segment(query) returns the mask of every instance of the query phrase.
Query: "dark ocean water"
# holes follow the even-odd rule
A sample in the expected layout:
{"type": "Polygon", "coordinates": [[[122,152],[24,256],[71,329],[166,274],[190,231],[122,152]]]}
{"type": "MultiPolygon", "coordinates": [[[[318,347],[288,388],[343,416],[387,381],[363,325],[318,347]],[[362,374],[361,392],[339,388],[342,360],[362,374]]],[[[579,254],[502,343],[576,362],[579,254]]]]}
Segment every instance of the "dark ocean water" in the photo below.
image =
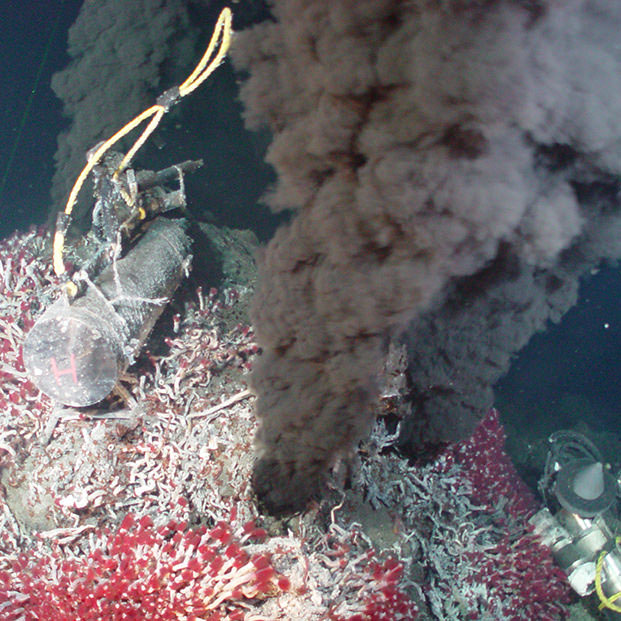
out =
{"type": "Polygon", "coordinates": [[[596,434],[621,434],[621,304],[619,293],[621,286],[621,269],[605,266],[596,273],[582,280],[578,304],[568,311],[560,323],[549,325],[547,330],[534,336],[513,362],[508,373],[496,386],[497,405],[506,419],[510,420],[517,430],[529,434],[546,435],[558,429],[577,428],[596,434]]]}
{"type": "Polygon", "coordinates": [[[65,66],[69,60],[67,52],[67,34],[69,26],[75,21],[82,0],[56,0],[52,2],[41,2],[37,0],[8,0],[0,4],[0,21],[2,25],[0,78],[3,86],[0,96],[0,234],[4,238],[16,229],[26,228],[32,223],[42,223],[48,212],[50,183],[53,174],[57,135],[68,123],[62,116],[62,106],[50,88],[51,75],[65,66]]]}

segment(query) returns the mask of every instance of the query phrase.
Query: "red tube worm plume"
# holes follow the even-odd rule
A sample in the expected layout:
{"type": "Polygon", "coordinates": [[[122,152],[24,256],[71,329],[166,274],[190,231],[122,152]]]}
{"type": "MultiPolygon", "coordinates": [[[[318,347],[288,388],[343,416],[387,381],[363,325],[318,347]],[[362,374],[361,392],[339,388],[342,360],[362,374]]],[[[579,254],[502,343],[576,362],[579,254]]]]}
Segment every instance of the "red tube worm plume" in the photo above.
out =
{"type": "Polygon", "coordinates": [[[242,529],[237,537],[226,523],[221,522],[210,530],[204,527],[189,530],[186,523],[171,522],[164,527],[155,527],[148,515],[138,520],[129,513],[114,534],[101,533],[92,550],[86,557],[72,557],[53,550],[47,553],[21,555],[0,572],[0,616],[7,621],[43,619],[54,621],[106,619],[110,621],[148,619],[152,620],[203,619],[214,621],[221,619],[243,619],[245,609],[242,604],[249,599],[264,599],[288,589],[288,580],[274,570],[268,555],[249,554],[244,543],[250,538],[259,538],[262,532],[251,524],[242,529]]]}
{"type": "MultiPolygon", "coordinates": [[[[498,412],[492,409],[477,427],[471,437],[449,449],[447,453],[463,467],[463,476],[469,480],[471,488],[470,497],[480,511],[487,513],[505,533],[494,545],[472,547],[462,553],[462,575],[465,583],[484,585],[487,596],[488,607],[496,606],[496,614],[508,619],[538,619],[542,621],[552,621],[564,617],[567,613],[565,606],[570,600],[571,591],[565,575],[554,562],[550,552],[530,530],[526,521],[539,507],[532,493],[519,476],[504,448],[505,434],[498,412]],[[500,514],[498,506],[503,508],[500,514]]],[[[466,603],[473,608],[479,605],[475,600],[466,603]]]]}
{"type": "Polygon", "coordinates": [[[404,567],[402,563],[393,558],[387,558],[383,562],[377,561],[369,562],[359,576],[360,586],[358,591],[359,601],[354,607],[358,607],[358,611],[354,612],[350,609],[346,615],[336,611],[331,613],[329,618],[335,621],[414,621],[417,617],[419,612],[417,606],[399,586],[403,572],[404,567]]]}

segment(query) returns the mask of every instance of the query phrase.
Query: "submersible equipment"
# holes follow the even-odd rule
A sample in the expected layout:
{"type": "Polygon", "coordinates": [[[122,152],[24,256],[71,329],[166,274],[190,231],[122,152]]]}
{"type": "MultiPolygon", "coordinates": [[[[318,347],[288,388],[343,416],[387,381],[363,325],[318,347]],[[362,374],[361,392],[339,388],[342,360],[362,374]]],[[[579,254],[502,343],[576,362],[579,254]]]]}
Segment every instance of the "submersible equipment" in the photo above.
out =
{"type": "Polygon", "coordinates": [[[186,222],[182,219],[167,219],[162,213],[186,206],[183,172],[191,172],[202,165],[202,161],[180,163],[159,172],[135,171],[129,166],[135,155],[171,108],[201,85],[224,60],[230,45],[232,29],[232,13],[226,6],[220,13],[207,48],[199,62],[184,82],[162,93],[154,104],[132,119],[106,140],[96,145],[87,155],[87,162],[75,181],[63,210],[57,218],[52,257],[54,270],[61,283],[62,296],[40,316],[24,340],[22,351],[27,375],[41,391],[62,404],[76,407],[92,405],[102,400],[112,391],[120,376],[133,361],[190,264],[190,239],[186,234],[186,222]],[[92,172],[95,201],[89,240],[94,241],[95,253],[71,278],[67,272],[63,254],[72,211],[84,182],[92,172]],[[124,155],[112,151],[112,147],[147,120],[146,127],[124,155]],[[167,186],[171,180],[178,180],[178,189],[170,191],[167,186]]]}
{"type": "Polygon", "coordinates": [[[621,620],[621,526],[619,509],[621,493],[621,471],[615,475],[605,466],[599,449],[582,434],[569,431],[559,431],[549,437],[550,447],[543,475],[539,482],[539,489],[546,503],[545,507],[532,516],[530,521],[543,543],[549,547],[556,562],[564,571],[573,590],[581,596],[596,594],[603,614],[611,620],[621,620]]]}
{"type": "Polygon", "coordinates": [[[28,334],[23,345],[23,360],[28,375],[40,390],[55,400],[69,406],[87,406],[102,400],[111,392],[121,374],[133,361],[189,266],[191,239],[185,234],[186,224],[182,219],[171,220],[160,217],[153,222],[135,246],[122,258],[108,266],[87,288],[85,293],[70,304],[64,296],[49,307],[38,320],[28,334]]]}

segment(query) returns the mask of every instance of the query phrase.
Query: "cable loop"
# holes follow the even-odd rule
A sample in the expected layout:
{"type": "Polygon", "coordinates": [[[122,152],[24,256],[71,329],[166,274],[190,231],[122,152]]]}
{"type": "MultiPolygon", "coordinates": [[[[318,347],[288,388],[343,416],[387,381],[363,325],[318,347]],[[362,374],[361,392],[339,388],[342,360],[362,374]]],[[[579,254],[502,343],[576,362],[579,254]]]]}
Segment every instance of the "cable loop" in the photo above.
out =
{"type": "Polygon", "coordinates": [[[57,228],[54,238],[53,253],[53,265],[56,275],[60,277],[65,273],[63,257],[65,236],[71,214],[81,188],[87,177],[103,156],[113,145],[143,122],[151,118],[149,123],[124,157],[113,175],[114,180],[126,169],[137,152],[155,129],[164,115],[183,97],[194,91],[223,61],[229,49],[232,35],[232,12],[227,6],[220,13],[208,46],[203,56],[193,71],[180,86],[169,89],[158,97],[155,104],[135,117],[99,146],[92,154],[74,183],[65,206],[64,213],[67,217],[62,230],[57,228]],[[215,54],[210,61],[218,42],[221,42],[215,54]]]}

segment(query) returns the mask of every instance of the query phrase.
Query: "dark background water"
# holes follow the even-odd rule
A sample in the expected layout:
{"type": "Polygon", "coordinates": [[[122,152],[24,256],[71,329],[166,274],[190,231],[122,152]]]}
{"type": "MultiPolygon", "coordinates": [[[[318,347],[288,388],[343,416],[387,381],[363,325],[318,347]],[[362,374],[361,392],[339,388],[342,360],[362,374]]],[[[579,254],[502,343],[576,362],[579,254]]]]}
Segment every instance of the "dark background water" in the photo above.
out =
{"type": "MultiPolygon", "coordinates": [[[[583,280],[579,302],[558,325],[551,325],[546,332],[536,335],[514,361],[508,373],[496,386],[497,406],[514,429],[541,436],[554,430],[583,423],[595,431],[618,433],[621,422],[620,352],[621,348],[621,272],[617,268],[603,267],[600,271],[583,280]]],[[[50,210],[49,194],[57,135],[69,123],[62,115],[61,105],[50,88],[50,75],[67,65],[67,30],[77,17],[82,1],[42,2],[38,0],[15,0],[0,3],[0,21],[3,25],[2,48],[2,92],[0,100],[0,236],[5,237],[18,229],[45,222],[50,210]]],[[[155,168],[189,157],[195,157],[206,141],[213,145],[206,158],[205,168],[209,173],[209,187],[192,187],[195,181],[189,180],[189,196],[200,194],[206,202],[217,206],[213,218],[221,223],[254,229],[262,240],[268,239],[278,222],[258,200],[272,178],[271,169],[261,160],[269,137],[245,132],[241,119],[241,105],[235,100],[236,79],[229,65],[225,66],[194,95],[174,122],[162,125],[156,144],[149,146],[142,155],[155,168]],[[199,136],[183,127],[183,115],[201,118],[204,133],[199,136]]]]}
{"type": "Polygon", "coordinates": [[[48,2],[37,0],[6,0],[0,3],[0,21],[2,25],[0,79],[3,87],[0,93],[0,236],[5,237],[17,229],[27,228],[31,224],[45,221],[49,205],[49,190],[54,167],[53,156],[56,150],[56,137],[67,122],[62,116],[62,106],[50,88],[51,75],[65,66],[69,60],[66,50],[68,28],[76,20],[82,0],[55,0],[48,2]]]}
{"type": "Polygon", "coordinates": [[[516,430],[529,439],[548,435],[555,430],[567,428],[581,429],[595,437],[608,434],[621,435],[621,304],[619,294],[621,290],[621,269],[605,266],[596,273],[585,278],[581,283],[578,304],[568,311],[559,324],[550,324],[545,332],[535,335],[514,360],[508,372],[495,387],[496,404],[506,420],[510,420],[516,430]]]}

